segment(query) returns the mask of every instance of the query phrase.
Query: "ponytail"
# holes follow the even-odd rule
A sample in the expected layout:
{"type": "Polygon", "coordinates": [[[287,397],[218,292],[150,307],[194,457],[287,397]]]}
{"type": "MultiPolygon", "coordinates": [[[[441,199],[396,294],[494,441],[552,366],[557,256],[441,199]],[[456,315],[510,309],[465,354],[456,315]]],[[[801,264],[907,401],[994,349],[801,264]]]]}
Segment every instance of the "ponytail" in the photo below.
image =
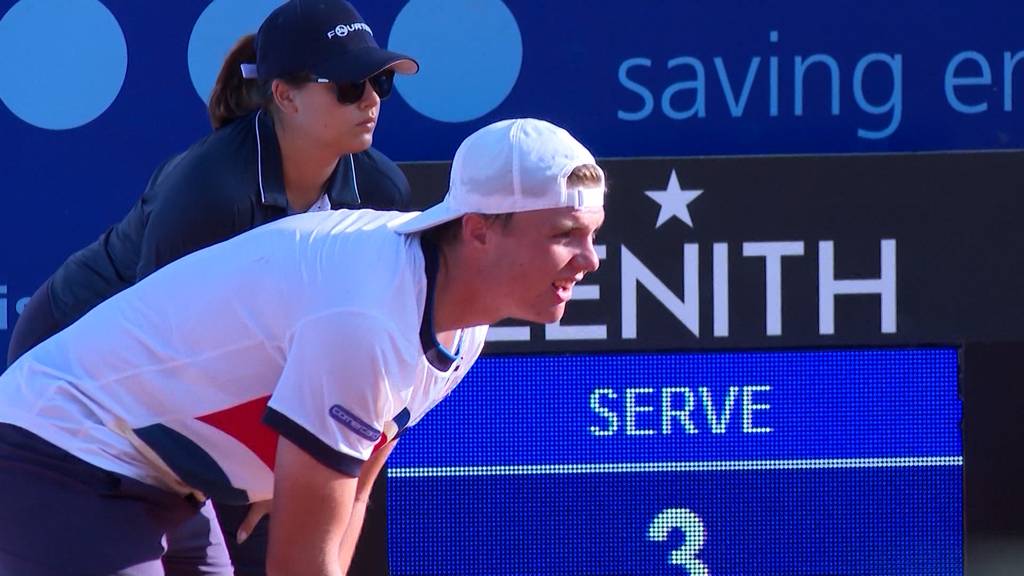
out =
{"type": "Polygon", "coordinates": [[[250,34],[240,38],[225,58],[210,97],[208,108],[209,118],[214,129],[218,129],[225,125],[262,107],[265,100],[264,89],[259,80],[244,78],[241,71],[241,63],[256,63],[255,34],[250,34]]]}

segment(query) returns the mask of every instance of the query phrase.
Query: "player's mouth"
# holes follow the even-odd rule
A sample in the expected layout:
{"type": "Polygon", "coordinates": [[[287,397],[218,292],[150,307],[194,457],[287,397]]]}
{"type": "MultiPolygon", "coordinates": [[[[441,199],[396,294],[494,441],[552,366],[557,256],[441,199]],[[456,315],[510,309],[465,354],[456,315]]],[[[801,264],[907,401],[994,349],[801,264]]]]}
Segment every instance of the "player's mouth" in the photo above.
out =
{"type": "Polygon", "coordinates": [[[554,289],[558,298],[562,302],[566,302],[571,299],[573,287],[575,284],[575,280],[561,280],[551,283],[554,289]]]}

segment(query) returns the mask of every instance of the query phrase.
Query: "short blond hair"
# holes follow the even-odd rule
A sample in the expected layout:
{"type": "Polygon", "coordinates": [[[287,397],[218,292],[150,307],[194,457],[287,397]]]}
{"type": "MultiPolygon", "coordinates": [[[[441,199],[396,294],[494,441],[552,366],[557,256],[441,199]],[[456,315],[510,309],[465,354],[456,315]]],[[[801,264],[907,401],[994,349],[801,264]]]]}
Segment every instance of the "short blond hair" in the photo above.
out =
{"type": "Polygon", "coordinates": [[[566,181],[567,187],[575,188],[580,187],[595,187],[604,185],[605,181],[604,174],[601,168],[594,164],[584,164],[576,167],[568,176],[566,181]]]}

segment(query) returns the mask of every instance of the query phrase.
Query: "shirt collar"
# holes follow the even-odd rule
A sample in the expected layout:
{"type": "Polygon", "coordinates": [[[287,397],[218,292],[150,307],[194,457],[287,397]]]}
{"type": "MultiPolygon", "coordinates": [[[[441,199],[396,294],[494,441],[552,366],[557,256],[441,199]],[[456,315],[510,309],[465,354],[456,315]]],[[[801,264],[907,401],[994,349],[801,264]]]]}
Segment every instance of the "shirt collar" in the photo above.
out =
{"type": "Polygon", "coordinates": [[[420,341],[423,352],[429,363],[436,369],[442,372],[448,371],[461,354],[461,332],[457,335],[455,351],[448,351],[437,339],[433,319],[433,311],[437,277],[439,266],[439,247],[424,237],[420,236],[420,244],[424,259],[424,271],[426,278],[426,291],[424,309],[420,329],[420,341]]]}
{"type": "MultiPolygon", "coordinates": [[[[283,171],[280,146],[276,134],[271,116],[260,110],[255,114],[253,122],[255,127],[257,146],[257,165],[261,200],[264,205],[271,205],[287,210],[288,203],[283,180],[283,171]]],[[[334,170],[328,179],[324,190],[332,208],[351,208],[358,207],[360,200],[356,184],[354,164],[351,154],[340,157],[334,170]]]]}

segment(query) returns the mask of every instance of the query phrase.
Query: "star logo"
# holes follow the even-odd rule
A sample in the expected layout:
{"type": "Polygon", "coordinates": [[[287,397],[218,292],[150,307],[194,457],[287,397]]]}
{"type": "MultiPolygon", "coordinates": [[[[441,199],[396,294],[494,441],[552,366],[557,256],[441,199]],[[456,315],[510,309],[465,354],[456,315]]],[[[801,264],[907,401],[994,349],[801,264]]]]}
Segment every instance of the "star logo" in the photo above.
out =
{"type": "Polygon", "coordinates": [[[655,228],[659,227],[673,217],[677,217],[692,228],[694,227],[687,205],[703,192],[703,190],[684,190],[680,188],[675,170],[673,169],[666,189],[645,191],[645,194],[657,202],[661,206],[655,228]]]}

